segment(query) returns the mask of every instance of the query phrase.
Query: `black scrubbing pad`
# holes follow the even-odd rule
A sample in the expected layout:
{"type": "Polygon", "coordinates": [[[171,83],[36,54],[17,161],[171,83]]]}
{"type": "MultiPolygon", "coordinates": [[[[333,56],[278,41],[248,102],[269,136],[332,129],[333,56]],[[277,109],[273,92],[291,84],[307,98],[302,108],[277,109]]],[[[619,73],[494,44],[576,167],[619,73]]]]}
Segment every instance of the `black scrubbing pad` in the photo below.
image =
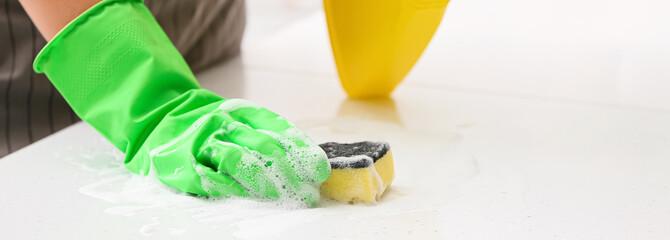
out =
{"type": "Polygon", "coordinates": [[[341,158],[350,158],[346,161],[331,161],[331,167],[340,169],[345,168],[364,168],[368,167],[386,154],[390,147],[388,143],[382,142],[377,142],[363,141],[365,142],[347,143],[343,143],[329,142],[321,144],[320,145],[327,155],[328,159],[341,158]],[[365,156],[371,158],[372,162],[369,161],[365,156]]]}

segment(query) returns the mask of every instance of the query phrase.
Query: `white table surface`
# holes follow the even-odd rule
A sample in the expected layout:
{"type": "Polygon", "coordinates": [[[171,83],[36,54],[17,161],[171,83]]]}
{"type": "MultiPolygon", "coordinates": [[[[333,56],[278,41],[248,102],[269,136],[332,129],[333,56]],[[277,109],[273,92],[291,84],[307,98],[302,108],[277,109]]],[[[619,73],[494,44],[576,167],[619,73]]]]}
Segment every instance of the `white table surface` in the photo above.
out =
{"type": "Polygon", "coordinates": [[[178,194],[152,180],[132,174],[123,167],[122,156],[86,123],[76,124],[0,160],[0,239],[195,239],[199,237],[210,239],[429,239],[440,238],[467,239],[666,239],[670,234],[670,67],[670,18],[666,12],[670,4],[660,1],[524,1],[452,0],[442,25],[421,60],[389,101],[348,101],[339,85],[329,47],[323,13],[318,11],[254,44],[246,44],[243,56],[198,75],[203,86],[227,97],[244,97],[290,118],[317,141],[389,140],[395,155],[396,178],[390,191],[375,205],[346,205],[324,202],[316,208],[292,210],[250,200],[211,201],[178,194]]]}

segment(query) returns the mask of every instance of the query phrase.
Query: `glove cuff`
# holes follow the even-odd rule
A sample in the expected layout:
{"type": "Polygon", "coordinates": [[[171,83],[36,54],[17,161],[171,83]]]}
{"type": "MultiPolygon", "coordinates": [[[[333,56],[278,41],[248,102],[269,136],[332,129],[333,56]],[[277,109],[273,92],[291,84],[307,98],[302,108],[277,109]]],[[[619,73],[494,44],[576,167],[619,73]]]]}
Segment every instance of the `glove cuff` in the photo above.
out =
{"type": "Polygon", "coordinates": [[[197,82],[184,59],[170,41],[141,0],[106,0],[97,4],[86,11],[66,26],[41,51],[34,62],[35,71],[46,75],[80,118],[90,124],[119,149],[127,153],[137,149],[165,115],[181,103],[189,91],[199,89],[197,82]]]}

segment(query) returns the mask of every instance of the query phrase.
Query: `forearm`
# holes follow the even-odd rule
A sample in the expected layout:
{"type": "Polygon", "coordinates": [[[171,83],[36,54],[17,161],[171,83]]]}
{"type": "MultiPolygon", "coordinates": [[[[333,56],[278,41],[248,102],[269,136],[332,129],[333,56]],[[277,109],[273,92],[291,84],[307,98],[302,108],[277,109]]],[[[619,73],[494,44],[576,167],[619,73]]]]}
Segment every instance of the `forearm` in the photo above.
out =
{"type": "Polygon", "coordinates": [[[19,0],[33,22],[46,40],[49,41],[64,27],[75,18],[95,4],[102,0],[19,0]]]}

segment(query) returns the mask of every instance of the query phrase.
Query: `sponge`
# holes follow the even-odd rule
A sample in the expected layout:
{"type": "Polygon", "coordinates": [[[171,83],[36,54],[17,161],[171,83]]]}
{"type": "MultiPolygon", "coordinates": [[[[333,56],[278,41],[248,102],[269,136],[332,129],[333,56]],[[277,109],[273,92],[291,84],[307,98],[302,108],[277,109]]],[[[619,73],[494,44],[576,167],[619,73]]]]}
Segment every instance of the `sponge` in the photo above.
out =
{"type": "Polygon", "coordinates": [[[394,177],[394,168],[391,150],[389,144],[384,142],[366,142],[348,143],[339,143],[331,142],[320,144],[320,146],[326,153],[332,169],[330,177],[321,185],[321,194],[340,202],[353,203],[371,203],[376,202],[390,185],[394,177]]]}

